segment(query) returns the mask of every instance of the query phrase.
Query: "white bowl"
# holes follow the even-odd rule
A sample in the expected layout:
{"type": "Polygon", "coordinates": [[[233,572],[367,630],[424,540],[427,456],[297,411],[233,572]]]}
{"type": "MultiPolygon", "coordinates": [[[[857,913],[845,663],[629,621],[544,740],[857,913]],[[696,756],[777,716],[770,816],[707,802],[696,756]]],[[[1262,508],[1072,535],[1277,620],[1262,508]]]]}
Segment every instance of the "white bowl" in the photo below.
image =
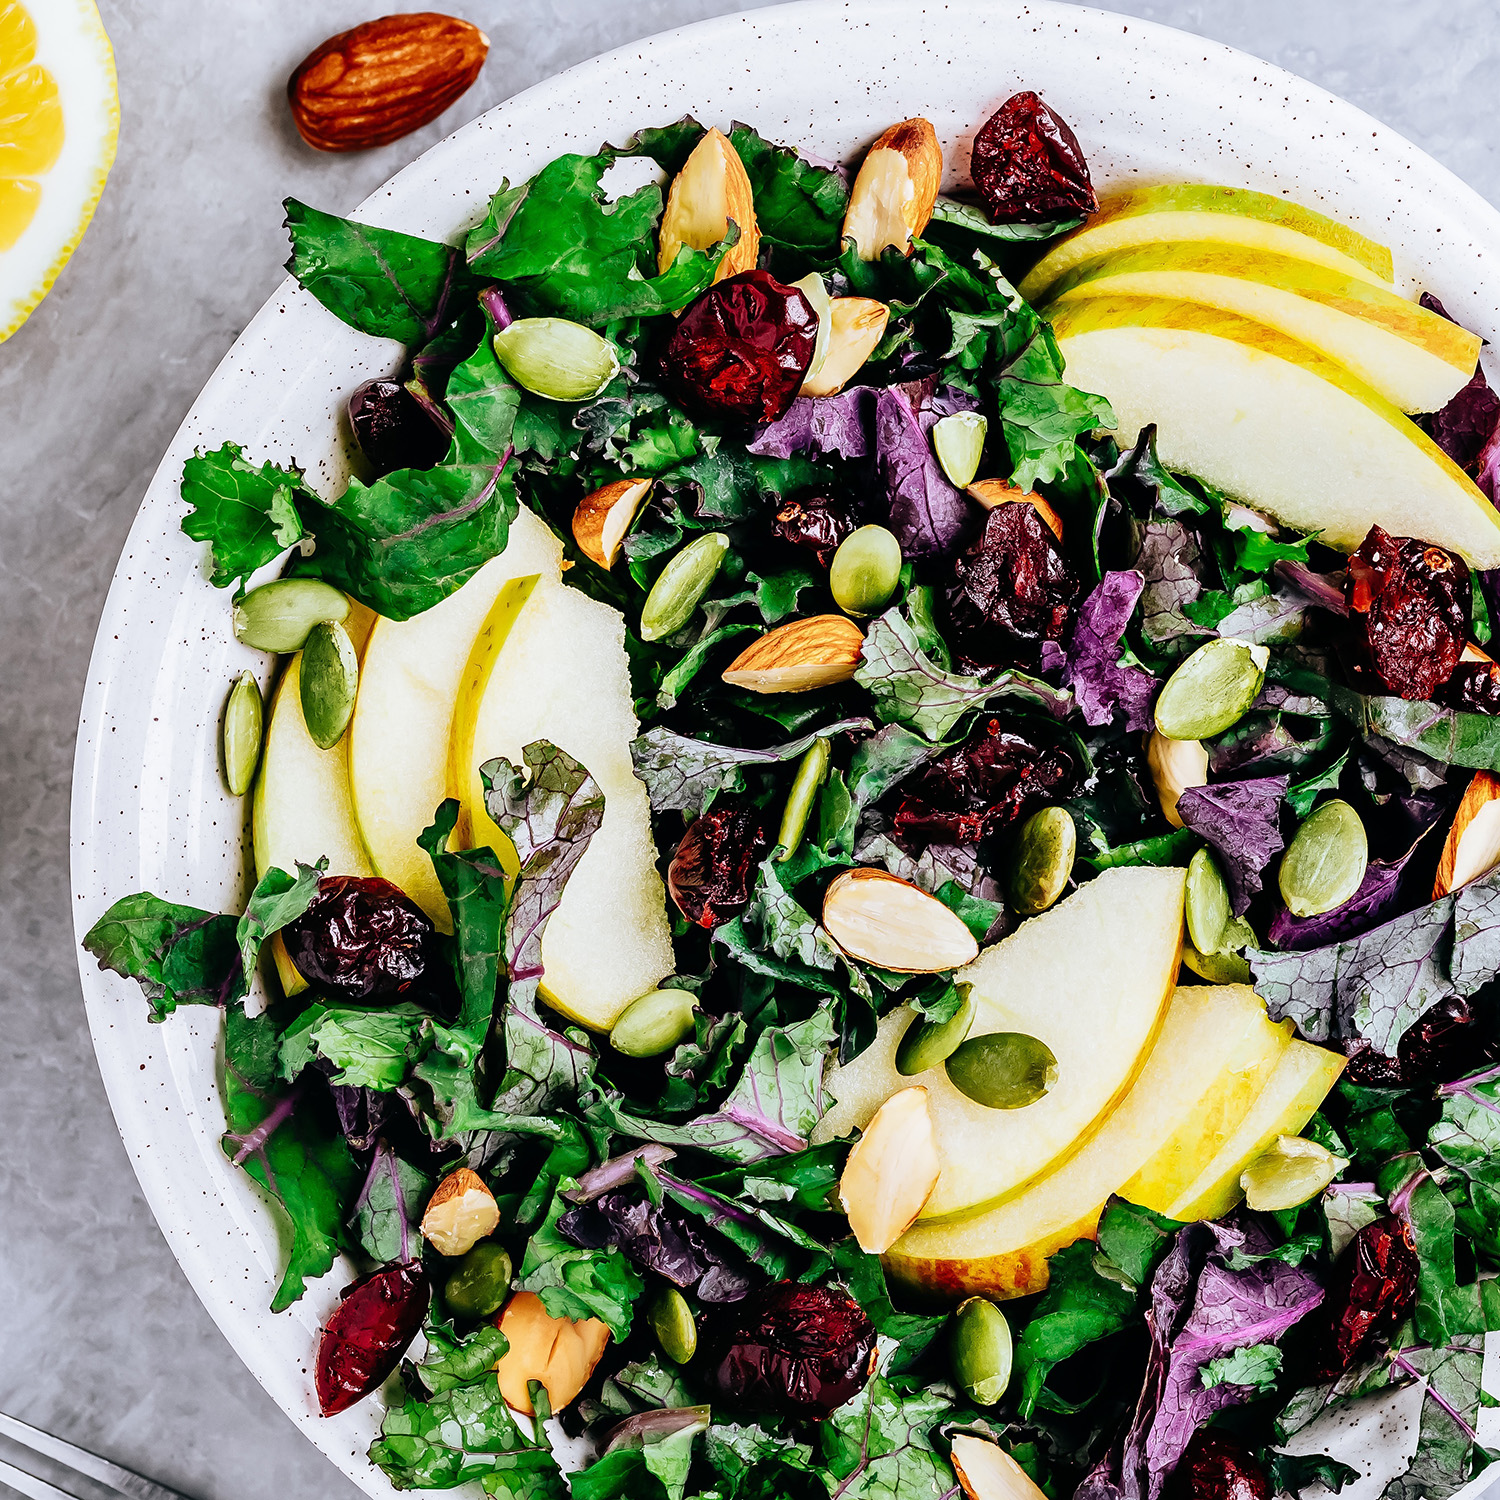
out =
{"type": "MultiPolygon", "coordinates": [[[[1147,22],[1061,4],[987,0],[948,4],[811,0],[686,27],[591,60],[502,104],[428,151],[360,206],[363,220],[445,239],[474,223],[502,178],[523,179],[561,151],[586,151],[689,112],[710,123],[746,120],[768,137],[832,158],[851,158],[889,122],[917,113],[932,119],[945,150],[948,187],[965,182],[971,133],[1015,90],[1036,88],[1076,131],[1100,188],[1175,179],[1231,184],[1278,193],[1318,208],[1392,247],[1403,283],[1435,292],[1459,321],[1490,337],[1500,325],[1500,215],[1447,170],[1352,106],[1243,53],[1147,22]]],[[[79,937],[114,899],[140,889],[215,910],[237,910],[245,895],[247,801],[227,797],[218,771],[217,720],[230,681],[247,667],[266,679],[273,663],[232,639],[227,594],[208,585],[202,548],[179,531],[181,465],[195,447],[238,441],[254,459],[297,460],[321,494],[336,495],[348,473],[335,414],[354,385],[399,365],[399,347],[349,330],[288,279],[259,312],[208,383],[160,464],[130,533],[104,609],[82,705],[72,807],[72,872],[79,937]]],[[[395,1493],[363,1457],[381,1418],[375,1400],[328,1421],[318,1416],[310,1372],[315,1334],[348,1274],[337,1270],[284,1315],[268,1313],[283,1257],[275,1219],[259,1191],[222,1156],[216,1012],[189,1007],[156,1028],[136,987],[79,956],[89,1023],[109,1099],[145,1195],[189,1281],[238,1353],[291,1419],[369,1495],[395,1493]]]]}

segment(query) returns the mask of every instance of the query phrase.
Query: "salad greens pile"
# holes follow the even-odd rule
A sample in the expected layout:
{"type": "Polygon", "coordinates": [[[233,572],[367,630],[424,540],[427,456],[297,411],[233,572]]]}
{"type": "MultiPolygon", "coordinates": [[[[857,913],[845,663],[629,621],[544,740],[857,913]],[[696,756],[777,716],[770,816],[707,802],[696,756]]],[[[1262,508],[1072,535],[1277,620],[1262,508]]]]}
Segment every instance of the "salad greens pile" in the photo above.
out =
{"type": "MultiPolygon", "coordinates": [[[[483,768],[487,811],[516,848],[509,877],[491,849],[454,847],[458,804],[443,802],[422,839],[452,911],[452,937],[433,935],[451,1002],[359,1006],[313,990],[246,1007],[264,945],[310,910],[327,864],[266,872],[238,917],[134,895],[110,908],[85,941],[102,966],[139,980],[157,1021],[186,1003],[224,1011],[225,1152],[282,1206],[291,1234],[278,1311],[346,1254],[365,1267],[436,1257],[418,1227],[437,1180],[466,1164],[493,1190],[515,1280],[555,1317],[601,1321],[610,1344],[561,1429],[595,1439],[594,1457],[566,1477],[542,1427],[553,1414],[538,1383],[529,1418],[507,1408],[495,1372],[507,1335],[432,1296],[422,1353],[401,1367],[371,1457],[400,1488],[444,1488],[477,1479],[491,1496],[882,1500],[954,1493],[948,1448],[957,1432],[993,1436],[1051,1499],[1156,1495],[1202,1425],[1242,1441],[1278,1491],[1351,1478],[1338,1460],[1279,1451],[1318,1414],[1368,1393],[1425,1379],[1415,1457],[1387,1495],[1446,1497],[1492,1457],[1475,1442],[1484,1331],[1500,1326],[1500,1055],[1492,1015],[1500,948],[1500,874],[1426,899],[1468,768],[1500,768],[1500,718],[1375,691],[1343,666],[1344,560],[1158,461],[1152,428],[1122,450],[1107,401],[1069,386],[1052,332],[1011,283],[1059,223],[997,226],[973,205],[943,199],[910,249],[864,262],[841,233],[848,178],[736,125],[730,139],[753,185],[765,270],[886,303],[890,323],[855,382],[834,397],[804,398],[748,440],[684,410],[661,375],[658,352],[678,313],[706,291],[736,235],[656,269],[660,185],[608,199],[605,173],[631,157],[676,173],[703,132],[690,118],[501,186],[462,249],[287,204],[293,275],[351,327],[405,344],[408,387],[451,435],[445,458],[319,496],[299,471],[225,445],[186,463],[184,531],[209,546],[213,584],[242,587],[268,565],[325,580],[392,621],[430,609],[501,552],[521,505],[547,520],[566,548],[565,582],[621,610],[639,738],[633,750],[664,856],[695,818],[735,805],[773,834],[798,763],[819,740],[832,752],[815,806],[791,848],[764,846],[738,909],[710,927],[674,915],[675,978],[698,1002],[693,1033],[662,1058],[630,1059],[563,1020],[540,996],[542,930],[603,816],[604,796],[586,767],[545,741],[483,768]],[[1004,884],[1014,829],[995,816],[979,837],[907,835],[913,800],[946,827],[933,787],[992,725],[1061,771],[1024,804],[1062,806],[1078,831],[1074,884],[1124,864],[1180,865],[1210,849],[1235,917],[1221,952],[1196,955],[1210,978],[1253,980],[1275,1020],[1380,1064],[1339,1083],[1305,1132],[1349,1165],[1301,1207],[1184,1226],[1115,1199],[1097,1233],[1054,1254],[1046,1291],[1002,1306],[1014,1335],[1014,1374],[1000,1403],[980,1409],[952,1382],[949,1309],[910,1305],[848,1234],[836,1193],[849,1142],[808,1143],[829,1102],[824,1073],[869,1045],[879,1016],[904,1003],[941,1022],[963,1002],[950,977],[890,973],[846,955],[819,924],[820,893],[841,869],[875,864],[934,894],[984,943],[1015,927],[1004,884]],[[845,1288],[874,1325],[878,1365],[861,1392],[820,1423],[736,1408],[661,1349],[645,1310],[663,1283],[682,1288],[711,1327],[722,1288],[788,1280],[845,1288]],[[729,659],[766,627],[831,610],[826,561],[776,528],[778,512],[832,498],[894,532],[905,559],[896,596],[868,626],[853,680],[799,694],[752,693],[720,680],[729,659]],[[1041,497],[1061,521],[1067,628],[1005,662],[985,657],[955,597],[954,577],[994,562],[990,522],[933,456],[931,426],[964,410],[988,418],[984,468],[1041,497]],[[1265,686],[1234,725],[1205,741],[1210,777],[1165,820],[1142,745],[1162,683],[1196,648],[1217,639],[1266,646],[1265,686]],[[1415,1300],[1387,1342],[1332,1379],[1311,1378],[1310,1333],[1361,1229],[1391,1215],[1408,1227],[1418,1264],[1415,1300]],[[500,313],[579,321],[608,339],[621,369],[595,400],[571,405],[538,397],[507,375],[492,344],[500,313]],[[1356,895],[1328,913],[1297,918],[1281,902],[1272,868],[1299,820],[1336,795],[1356,808],[1372,854],[1356,895]],[[708,530],[730,539],[718,577],[687,627],[650,642],[634,626],[666,559],[708,530]],[[589,562],[569,529],[580,496],[633,476],[656,481],[612,571],[589,562]],[[1459,1032],[1465,1065],[1434,1074],[1415,1053],[1440,1049],[1446,1025],[1459,1032]],[[575,1215],[591,1204],[604,1227],[582,1238],[575,1215]]],[[[1473,635],[1482,645],[1497,596],[1490,576],[1473,580],[1473,635]]]]}

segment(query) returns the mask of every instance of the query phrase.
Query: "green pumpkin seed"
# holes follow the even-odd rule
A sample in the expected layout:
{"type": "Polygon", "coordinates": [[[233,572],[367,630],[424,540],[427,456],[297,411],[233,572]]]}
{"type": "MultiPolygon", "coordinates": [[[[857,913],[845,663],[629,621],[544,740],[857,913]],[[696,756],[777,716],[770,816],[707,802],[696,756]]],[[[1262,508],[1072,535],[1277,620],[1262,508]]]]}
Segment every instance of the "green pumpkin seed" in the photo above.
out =
{"type": "Polygon", "coordinates": [[[1208,739],[1225,731],[1243,716],[1260,692],[1270,651],[1265,645],[1222,638],[1207,642],[1191,654],[1174,671],[1160,693],[1155,709],[1155,726],[1166,738],[1178,740],[1208,739]]]}
{"type": "Polygon", "coordinates": [[[350,611],[350,600],[342,591],[316,578],[288,578],[273,581],[252,590],[237,601],[233,608],[233,630],[238,641],[256,649],[284,653],[301,650],[313,626],[321,622],[345,621],[350,611]]]}
{"type": "Polygon", "coordinates": [[[1251,972],[1248,960],[1238,952],[1204,954],[1189,944],[1183,944],[1182,961],[1191,971],[1212,984],[1248,984],[1251,980],[1251,972]]]}
{"type": "Polygon", "coordinates": [[[1208,848],[1200,848],[1192,857],[1187,868],[1185,910],[1188,933],[1193,946],[1201,954],[1218,954],[1231,917],[1229,889],[1215,861],[1208,848]]]}
{"type": "Polygon", "coordinates": [[[477,1319],[491,1316],[501,1308],[508,1297],[512,1276],[512,1260],[504,1247],[491,1240],[474,1245],[457,1263],[444,1286],[444,1296],[450,1310],[461,1317],[477,1319]]]}
{"type": "Polygon", "coordinates": [[[1348,1164],[1348,1160],[1334,1154],[1317,1142],[1299,1137],[1283,1135],[1244,1170],[1239,1181],[1249,1208],[1259,1211],[1276,1212],[1297,1207],[1323,1190],[1348,1164]]]}
{"type": "Polygon", "coordinates": [[[954,486],[965,489],[974,479],[977,473],[987,432],[987,418],[978,412],[958,412],[942,418],[933,426],[932,439],[934,450],[945,475],[954,486]]]}
{"type": "Polygon", "coordinates": [[[781,852],[777,856],[778,863],[790,859],[801,843],[811,811],[827,773],[831,752],[828,740],[821,737],[811,745],[800,761],[784,809],[777,840],[781,852]]]}
{"type": "Polygon", "coordinates": [[[647,641],[655,641],[671,635],[684,626],[714,581],[729,546],[727,534],[711,532],[698,537],[671,557],[655,581],[642,609],[639,634],[647,641]]]}
{"type": "Polygon", "coordinates": [[[521,318],[494,335],[494,348],[501,365],[516,382],[534,394],[556,401],[581,402],[597,396],[619,371],[618,357],[608,340],[586,326],[556,317],[521,318]]]}
{"type": "Polygon", "coordinates": [[[691,1306],[681,1292],[674,1287],[665,1287],[654,1300],[649,1310],[649,1319],[663,1353],[676,1364],[685,1365],[692,1359],[696,1351],[698,1336],[696,1322],[691,1306]]]}
{"type": "Polygon", "coordinates": [[[227,699],[222,724],[222,752],[226,782],[232,795],[241,796],[249,789],[259,762],[262,747],[263,703],[258,683],[248,670],[237,679],[227,699]]]}
{"type": "Polygon", "coordinates": [[[609,1041],[615,1050],[627,1056],[645,1058],[657,1056],[670,1050],[694,1032],[697,1009],[696,999],[690,991],[673,988],[653,990],[634,1001],[621,1013],[610,1033],[609,1041]]]}
{"type": "Polygon", "coordinates": [[[963,1094],[985,1107],[1000,1109],[1023,1108],[1043,1098],[1057,1078],[1057,1065],[1054,1053],[1040,1039],[1023,1033],[1001,1032],[967,1038],[947,1059],[946,1070],[950,1082],[963,1094]]]}
{"type": "Polygon", "coordinates": [[[1343,799],[1333,798],[1317,806],[1300,825],[1282,859],[1278,876],[1280,891],[1289,911],[1296,917],[1319,915],[1342,905],[1353,896],[1364,879],[1368,858],[1368,838],[1356,810],[1343,799]]]}
{"type": "Polygon", "coordinates": [[[830,568],[829,585],[835,604],[851,616],[864,616],[878,612],[888,603],[899,583],[902,565],[900,541],[887,528],[877,525],[867,525],[854,530],[837,548],[830,568]]]}
{"type": "Polygon", "coordinates": [[[968,1298],[956,1311],[950,1339],[950,1350],[956,1384],[979,1406],[993,1406],[1002,1399],[1009,1384],[1012,1367],[1012,1338],[1008,1322],[1001,1310],[985,1297],[968,1298]]]}
{"type": "Polygon", "coordinates": [[[814,272],[791,284],[805,295],[817,315],[818,324],[812,360],[803,381],[812,379],[820,373],[826,360],[831,333],[831,299],[821,276],[814,272]]]}
{"type": "Polygon", "coordinates": [[[1024,822],[1018,835],[1009,882],[1011,904],[1022,914],[1031,915],[1045,911],[1057,901],[1068,885],[1076,854],[1076,827],[1070,814],[1060,806],[1041,808],[1024,822]]]}
{"type": "Polygon", "coordinates": [[[920,1018],[907,1027],[896,1050],[895,1063],[898,1073],[908,1077],[923,1073],[944,1063],[967,1037],[977,1012],[970,985],[960,982],[955,985],[961,997],[959,1008],[949,1020],[940,1022],[920,1018]]]}
{"type": "Polygon", "coordinates": [[[320,622],[310,631],[302,651],[299,670],[300,700],[304,721],[310,737],[321,749],[329,750],[340,741],[353,714],[358,684],[358,660],[351,640],[343,626],[336,622],[320,622]]]}

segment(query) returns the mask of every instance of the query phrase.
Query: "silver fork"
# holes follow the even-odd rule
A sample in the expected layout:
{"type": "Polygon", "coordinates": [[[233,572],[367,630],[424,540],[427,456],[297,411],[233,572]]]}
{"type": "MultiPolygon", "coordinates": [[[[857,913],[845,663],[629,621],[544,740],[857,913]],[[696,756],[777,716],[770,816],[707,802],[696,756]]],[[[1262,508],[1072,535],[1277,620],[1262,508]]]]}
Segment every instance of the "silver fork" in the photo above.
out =
{"type": "MultiPolygon", "coordinates": [[[[180,1493],[0,1412],[0,1434],[102,1485],[123,1500],[188,1500],[180,1493]]],[[[31,1500],[77,1500],[77,1496],[0,1459],[0,1485],[7,1486],[31,1500]]]]}

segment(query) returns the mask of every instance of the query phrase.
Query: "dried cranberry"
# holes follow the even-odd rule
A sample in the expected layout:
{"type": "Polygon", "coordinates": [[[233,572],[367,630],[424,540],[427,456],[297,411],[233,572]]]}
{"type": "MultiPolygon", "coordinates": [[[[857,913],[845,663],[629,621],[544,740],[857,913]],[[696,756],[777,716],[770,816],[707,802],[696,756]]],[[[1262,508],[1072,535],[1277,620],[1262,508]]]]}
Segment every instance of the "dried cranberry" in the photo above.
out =
{"type": "Polygon", "coordinates": [[[450,439],[407,388],[395,380],[377,379],[360,386],[348,400],[349,421],[359,447],[377,478],[401,468],[426,469],[439,462],[447,452],[450,439]]]}
{"type": "Polygon", "coordinates": [[[1408,1088],[1417,1085],[1447,1082],[1491,1060],[1492,1044],[1479,1035],[1478,1017],[1463,997],[1453,996],[1432,1007],[1406,1030],[1398,1041],[1396,1057],[1390,1058],[1363,1044],[1349,1059],[1344,1077],[1359,1086],[1408,1088]]]}
{"type": "Polygon", "coordinates": [[[291,961],[303,976],[337,999],[356,1002],[390,999],[406,993],[423,980],[436,955],[435,928],[425,914],[394,885],[384,879],[326,875],[319,881],[318,892],[304,914],[285,927],[281,934],[291,961]]]}
{"type": "Polygon", "coordinates": [[[419,1261],[387,1266],[359,1279],[346,1288],[322,1332],[317,1349],[315,1383],[322,1415],[331,1416],[347,1409],[379,1386],[392,1372],[423,1323],[429,1300],[428,1278],[419,1261]]]}
{"type": "Polygon", "coordinates": [[[1094,212],[1098,207],[1084,155],[1074,132],[1033,91],[1023,91],[1011,97],[980,129],[973,142],[970,173],[995,222],[1039,222],[1076,217],[1094,212]]]}
{"type": "Polygon", "coordinates": [[[1035,659],[1044,640],[1061,641],[1069,631],[1080,586],[1061,554],[1054,536],[1033,505],[1011,502],[990,512],[982,537],[955,560],[956,585],[949,593],[949,609],[961,658],[972,667],[1035,659]]]}
{"type": "Polygon", "coordinates": [[[1393,1329],[1409,1313],[1417,1292],[1418,1261],[1409,1226],[1391,1215],[1363,1226],[1333,1269],[1326,1299],[1317,1315],[1316,1379],[1335,1380],[1367,1351],[1374,1338],[1393,1329]]]}
{"type": "Polygon", "coordinates": [[[686,830],[671,858],[667,872],[667,885],[673,900],[685,917],[704,928],[712,928],[729,919],[749,903],[756,868],[767,849],[767,835],[753,808],[723,803],[694,820],[686,830]]]}
{"type": "Polygon", "coordinates": [[[1075,780],[1072,758],[1056,747],[1039,745],[990,718],[962,745],[935,759],[906,783],[892,822],[899,839],[913,846],[934,842],[973,844],[1015,821],[1028,803],[1041,795],[1056,795],[1075,780]]]}
{"type": "Polygon", "coordinates": [[[863,1389],[872,1371],[875,1352],[875,1330],[858,1304],[844,1292],[825,1287],[785,1281],[771,1284],[734,1305],[715,1338],[710,1379],[729,1400],[756,1410],[769,1410],[804,1419],[823,1419],[863,1389]]]}
{"type": "Polygon", "coordinates": [[[776,421],[786,413],[810,366],[818,328],[818,315],[802,291],[784,285],[765,271],[753,269],[728,278],[709,289],[684,311],[662,355],[663,373],[686,409],[698,415],[750,426],[776,421]]]}
{"type": "Polygon", "coordinates": [[[812,553],[822,567],[828,568],[839,545],[855,529],[853,520],[846,507],[831,498],[814,497],[806,499],[785,501],[777,512],[772,527],[773,536],[812,553]]]}
{"type": "Polygon", "coordinates": [[[1500,715],[1500,663],[1486,660],[1466,661],[1460,660],[1448,680],[1435,694],[1438,701],[1457,709],[1493,716],[1500,715]]]}
{"type": "Polygon", "coordinates": [[[1356,553],[1350,557],[1345,591],[1356,628],[1363,627],[1362,653],[1385,689],[1407,699],[1428,700],[1453,672],[1467,637],[1472,601],[1469,569],[1457,555],[1414,538],[1393,537],[1374,525],[1356,553]]]}
{"type": "Polygon", "coordinates": [[[1219,1431],[1203,1429],[1196,1432],[1173,1471],[1165,1492],[1165,1500],[1270,1500],[1272,1491],[1268,1478],[1246,1446],[1219,1431]]]}

